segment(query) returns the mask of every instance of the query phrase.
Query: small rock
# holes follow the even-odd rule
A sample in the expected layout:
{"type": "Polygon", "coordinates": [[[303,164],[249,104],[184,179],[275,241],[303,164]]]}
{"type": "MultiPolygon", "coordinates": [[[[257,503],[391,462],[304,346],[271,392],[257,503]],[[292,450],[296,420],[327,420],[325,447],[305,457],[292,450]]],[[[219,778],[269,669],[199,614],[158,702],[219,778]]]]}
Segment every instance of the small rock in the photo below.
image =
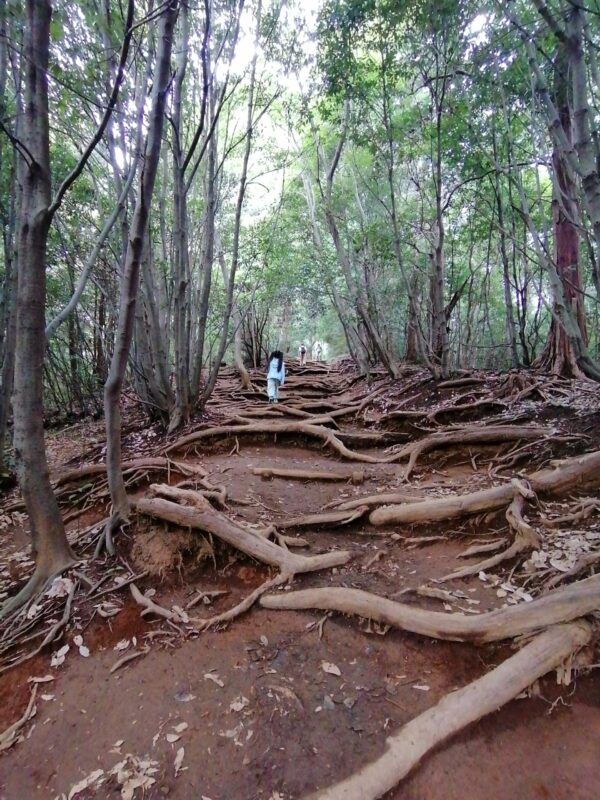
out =
{"type": "Polygon", "coordinates": [[[323,708],[326,710],[332,710],[336,707],[332,699],[329,695],[325,695],[323,701],[323,708]]]}

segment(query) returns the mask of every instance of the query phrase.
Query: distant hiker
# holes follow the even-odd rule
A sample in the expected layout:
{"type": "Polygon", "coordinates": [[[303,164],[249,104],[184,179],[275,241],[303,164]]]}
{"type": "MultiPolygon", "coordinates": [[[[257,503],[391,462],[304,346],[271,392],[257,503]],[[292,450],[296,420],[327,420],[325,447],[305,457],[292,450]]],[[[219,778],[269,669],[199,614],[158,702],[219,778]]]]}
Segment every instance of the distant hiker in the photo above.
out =
{"type": "Polygon", "coordinates": [[[321,361],[322,353],[322,347],[320,343],[317,343],[315,350],[316,361],[319,362],[321,361]]]}
{"type": "Polygon", "coordinates": [[[300,365],[304,367],[306,356],[306,348],[303,342],[301,344],[298,351],[299,355],[300,365]]]}
{"type": "Polygon", "coordinates": [[[267,382],[267,392],[270,403],[278,403],[278,393],[279,387],[283,385],[285,380],[285,367],[283,359],[283,353],[278,350],[271,352],[268,363],[267,382]]]}

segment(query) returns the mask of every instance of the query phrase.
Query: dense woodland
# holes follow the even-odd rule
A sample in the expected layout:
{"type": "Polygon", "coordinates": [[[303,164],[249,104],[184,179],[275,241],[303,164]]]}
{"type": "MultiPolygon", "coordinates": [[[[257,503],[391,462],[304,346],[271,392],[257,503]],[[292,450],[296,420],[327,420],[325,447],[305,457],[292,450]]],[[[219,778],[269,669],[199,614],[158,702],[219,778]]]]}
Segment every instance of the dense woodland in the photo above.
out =
{"type": "MultiPolygon", "coordinates": [[[[33,542],[35,570],[0,609],[7,619],[75,560],[44,448],[48,430],[79,420],[104,419],[107,508],[94,553],[115,556],[115,536],[137,511],[189,528],[190,497],[166,485],[150,500],[131,499],[123,448],[123,408],[135,408],[165,436],[187,434],[166,449],[166,454],[201,438],[281,431],[318,440],[343,458],[381,465],[409,456],[405,482],[418,457],[450,442],[538,442],[541,429],[497,427],[491,417],[488,433],[441,431],[414,448],[357,458],[351,447],[403,442],[403,432],[333,431],[335,415],[362,414],[370,399],[411,374],[446,389],[491,380],[491,395],[465,395],[465,402],[498,408],[523,399],[531,375],[577,397],[595,397],[600,374],[600,2],[572,0],[196,0],[0,0],[0,468],[7,487],[16,475],[33,542]],[[272,349],[294,358],[300,341],[334,367],[334,385],[314,366],[313,406],[290,406],[291,421],[262,423],[258,406],[238,418],[219,381],[234,381],[242,404],[252,395],[272,349]],[[215,433],[188,432],[216,402],[231,415],[215,433]],[[170,516],[156,510],[171,499],[184,505],[170,516]],[[365,392],[346,396],[354,385],[349,363],[365,392]],[[344,404],[327,406],[327,393],[347,397],[344,404]]],[[[561,491],[597,472],[597,452],[566,468],[564,480],[532,472],[530,487],[505,483],[485,509],[509,505],[506,516],[515,540],[497,564],[539,544],[522,512],[530,491],[561,491]]],[[[393,411],[417,438],[440,421],[426,405],[404,410],[393,411]]],[[[267,589],[304,570],[299,556],[264,556],[242,547],[244,553],[282,569],[267,589]]],[[[566,615],[560,599],[552,623],[571,620],[597,607],[596,588],[566,615]]],[[[582,643],[579,628],[561,643],[550,639],[556,661],[582,643]]],[[[319,557],[312,570],[345,563],[341,552],[319,557]]],[[[315,607],[361,614],[362,606],[340,601],[315,607]]],[[[205,496],[224,504],[224,493],[205,484],[205,496]]],[[[385,608],[372,618],[395,625],[385,608]]],[[[180,464],[182,478],[199,474],[180,464]]],[[[278,552],[290,543],[278,533],[278,552]]]]}

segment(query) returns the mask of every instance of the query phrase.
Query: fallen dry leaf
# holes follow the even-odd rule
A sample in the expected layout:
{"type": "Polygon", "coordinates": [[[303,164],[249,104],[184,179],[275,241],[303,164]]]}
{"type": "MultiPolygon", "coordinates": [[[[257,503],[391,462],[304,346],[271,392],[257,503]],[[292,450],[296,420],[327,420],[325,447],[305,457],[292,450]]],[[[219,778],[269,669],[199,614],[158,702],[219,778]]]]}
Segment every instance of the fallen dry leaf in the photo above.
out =
{"type": "Polygon", "coordinates": [[[219,677],[217,674],[213,674],[212,672],[209,672],[204,674],[204,679],[206,680],[210,680],[212,681],[221,688],[223,688],[225,684],[223,682],[219,677]]]}
{"type": "Polygon", "coordinates": [[[55,667],[59,666],[64,663],[67,654],[70,648],[70,644],[66,644],[52,655],[50,665],[51,667],[55,667]]]}
{"type": "Polygon", "coordinates": [[[329,662],[324,661],[320,664],[324,672],[337,676],[341,676],[341,672],[339,668],[334,664],[329,662]]]}
{"type": "Polygon", "coordinates": [[[173,726],[174,731],[177,733],[181,733],[189,727],[187,722],[183,722],[173,726]]]}
{"type": "Polygon", "coordinates": [[[71,788],[68,795],[68,800],[72,800],[78,794],[86,789],[91,787],[97,784],[98,786],[103,782],[104,770],[98,769],[91,773],[71,788]]]}
{"type": "Polygon", "coordinates": [[[236,712],[240,711],[249,705],[249,700],[241,695],[231,702],[230,706],[230,710],[236,712]]]}
{"type": "Polygon", "coordinates": [[[183,758],[184,760],[185,751],[183,747],[180,747],[177,752],[174,763],[175,777],[179,774],[179,772],[186,768],[182,768],[183,758]]]}

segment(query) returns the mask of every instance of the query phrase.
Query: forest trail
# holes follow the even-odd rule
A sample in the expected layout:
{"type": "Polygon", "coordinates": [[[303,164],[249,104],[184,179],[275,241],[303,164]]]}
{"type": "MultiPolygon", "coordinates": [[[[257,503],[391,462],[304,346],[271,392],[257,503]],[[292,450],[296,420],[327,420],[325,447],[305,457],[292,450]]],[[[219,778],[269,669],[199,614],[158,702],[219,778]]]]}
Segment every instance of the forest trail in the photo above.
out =
{"type": "MultiPolygon", "coordinates": [[[[509,484],[553,462],[600,449],[600,397],[591,384],[520,373],[475,373],[440,386],[418,368],[405,368],[396,382],[375,374],[369,384],[342,365],[292,367],[278,406],[266,406],[262,374],[251,375],[255,388],[243,392],[233,371],[223,370],[207,414],[168,440],[130,408],[123,456],[130,463],[129,490],[141,515],[116,540],[117,558],[84,562],[55,584],[55,594],[0,631],[0,669],[28,655],[73,601],[54,641],[30,659],[0,674],[0,732],[20,718],[26,709],[34,677],[53,677],[37,686],[36,714],[19,729],[24,738],[0,755],[0,800],[55,798],[118,798],[122,787],[139,785],[134,797],[203,798],[207,800],[299,800],[346,777],[384,752],[386,739],[453,690],[484,675],[515,652],[507,641],[476,645],[422,636],[355,616],[262,607],[258,601],[240,617],[203,630],[196,620],[227,612],[276,575],[275,561],[295,572],[291,586],[273,590],[284,599],[295,590],[322,587],[359,589],[431,611],[464,612],[469,619],[496,608],[526,605],[586,556],[594,557],[600,547],[596,481],[586,512],[564,529],[540,526],[541,514],[556,517],[575,507],[573,497],[531,502],[512,530],[506,523],[504,502],[473,515],[418,524],[377,522],[377,495],[396,494],[400,509],[425,497],[430,512],[443,498],[509,484]],[[506,548],[532,526],[540,540],[535,549],[549,558],[530,559],[531,545],[480,575],[434,582],[506,548]],[[303,557],[350,551],[348,561],[305,572],[303,557]],[[222,536],[240,536],[243,547],[261,546],[270,567],[223,543],[222,536]],[[260,476],[260,469],[327,473],[328,481],[260,476]],[[204,532],[168,525],[160,517],[165,511],[198,521],[204,532]],[[474,543],[485,547],[472,559],[458,558],[474,543]],[[142,597],[136,602],[126,583],[133,577],[142,597]],[[410,453],[400,448],[421,442],[408,472],[410,453]],[[111,672],[121,657],[137,656],[111,672]],[[157,603],[149,614],[139,603],[157,603]]],[[[553,673],[535,682],[532,691],[464,730],[424,759],[423,763],[385,797],[395,800],[574,800],[596,799],[600,791],[600,676],[594,670],[560,686],[553,673]]],[[[69,534],[78,553],[92,554],[107,504],[104,475],[82,470],[70,451],[60,465],[60,432],[51,451],[64,514],[70,514],[69,534]]],[[[15,499],[6,502],[0,548],[8,566],[1,577],[0,592],[13,592],[32,566],[15,546],[22,519],[15,499]]],[[[103,458],[102,437],[89,421],[78,432],[86,463],[103,458]]],[[[590,648],[588,664],[600,661],[590,648]]]]}

